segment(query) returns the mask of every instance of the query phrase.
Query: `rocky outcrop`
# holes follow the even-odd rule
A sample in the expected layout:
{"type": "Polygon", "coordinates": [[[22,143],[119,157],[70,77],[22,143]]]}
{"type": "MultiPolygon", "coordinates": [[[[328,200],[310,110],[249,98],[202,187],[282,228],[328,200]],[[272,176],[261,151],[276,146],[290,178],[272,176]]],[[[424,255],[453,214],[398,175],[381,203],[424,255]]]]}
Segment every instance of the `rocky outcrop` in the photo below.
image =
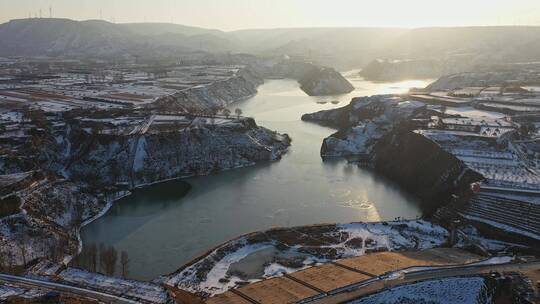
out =
{"type": "Polygon", "coordinates": [[[317,112],[311,113],[307,113],[302,115],[301,120],[306,121],[313,122],[338,128],[345,128],[351,125],[350,117],[349,114],[351,110],[352,101],[349,105],[342,107],[334,109],[326,110],[322,110],[317,112]]]}
{"type": "Polygon", "coordinates": [[[164,97],[155,102],[151,107],[156,107],[163,110],[181,110],[187,112],[203,112],[212,109],[218,109],[223,108],[234,102],[251,97],[257,93],[257,87],[264,82],[259,75],[249,68],[242,68],[235,75],[224,80],[212,82],[208,84],[196,86],[185,90],[178,91],[172,95],[164,97]]]}
{"type": "Polygon", "coordinates": [[[276,77],[280,77],[296,79],[305,93],[311,96],[337,95],[351,92],[355,89],[350,82],[334,69],[329,67],[322,67],[309,62],[285,60],[284,61],[274,65],[271,74],[276,77]]]}
{"type": "MultiPolygon", "coordinates": [[[[37,259],[47,258],[55,262],[68,261],[79,251],[79,227],[105,213],[113,201],[126,194],[132,188],[176,178],[207,174],[223,170],[253,165],[258,162],[277,160],[286,152],[290,142],[289,137],[258,126],[253,119],[186,115],[142,115],[131,111],[75,112],[41,117],[41,133],[31,138],[32,149],[25,150],[26,146],[11,146],[13,151],[34,160],[32,171],[14,173],[0,177],[0,193],[17,198],[15,208],[0,220],[0,269],[5,266],[12,270],[17,270],[37,259]]],[[[30,117],[28,133],[35,132],[34,122],[30,117]]]]}
{"type": "Polygon", "coordinates": [[[353,91],[354,88],[351,83],[347,80],[337,71],[331,68],[322,67],[314,69],[299,79],[300,88],[310,96],[319,96],[334,95],[345,94],[353,91]]]}
{"type": "Polygon", "coordinates": [[[339,128],[339,131],[324,139],[321,149],[321,156],[326,157],[336,157],[359,156],[366,157],[371,153],[374,146],[382,136],[392,130],[394,126],[417,116],[425,116],[429,115],[427,110],[424,104],[416,102],[406,101],[400,98],[387,95],[378,95],[378,96],[354,98],[349,105],[341,108],[322,111],[311,114],[307,114],[303,115],[302,119],[308,121],[320,122],[339,128]]]}
{"type": "Polygon", "coordinates": [[[340,108],[319,111],[314,113],[304,114],[301,119],[305,121],[310,121],[324,124],[340,128],[348,128],[357,125],[360,121],[371,120],[379,116],[383,115],[389,106],[398,104],[403,99],[390,95],[377,95],[369,97],[354,97],[349,104],[340,108]]]}
{"type": "Polygon", "coordinates": [[[150,131],[143,135],[133,135],[121,136],[105,134],[94,136],[83,131],[72,131],[71,137],[73,150],[82,152],[73,154],[66,169],[67,176],[75,180],[84,181],[90,179],[108,184],[128,184],[135,186],[158,182],[170,179],[198,175],[204,175],[214,172],[252,165],[261,161],[270,161],[278,159],[287,149],[290,141],[287,135],[281,135],[256,125],[253,119],[247,118],[222,125],[209,125],[178,130],[172,129],[168,132],[156,132],[150,131]]]}
{"type": "Polygon", "coordinates": [[[425,205],[424,210],[428,213],[433,212],[439,207],[449,201],[452,194],[460,193],[470,188],[470,183],[484,179],[482,175],[468,168],[466,164],[450,153],[444,150],[440,145],[428,138],[412,131],[423,121],[428,120],[436,113],[430,110],[422,103],[407,100],[401,97],[385,95],[368,97],[354,98],[349,105],[341,108],[303,115],[302,120],[320,122],[338,127],[339,131],[324,139],[320,153],[324,157],[351,157],[359,160],[366,159],[376,171],[390,178],[412,193],[421,198],[425,205]]]}
{"type": "Polygon", "coordinates": [[[373,155],[374,167],[376,171],[388,177],[423,200],[426,212],[430,213],[449,202],[452,194],[459,194],[465,192],[473,182],[483,180],[483,176],[467,167],[461,160],[443,149],[436,143],[421,135],[408,130],[401,130],[397,129],[387,134],[378,141],[374,148],[373,155]]]}
{"type": "Polygon", "coordinates": [[[67,255],[72,255],[77,253],[79,246],[78,234],[80,225],[100,214],[107,204],[107,198],[103,197],[99,198],[93,194],[86,192],[77,185],[67,181],[59,180],[57,181],[44,179],[35,182],[39,185],[20,191],[19,196],[22,202],[22,212],[0,219],[0,265],[11,270],[28,265],[37,259],[44,258],[60,261],[67,255]]]}
{"type": "Polygon", "coordinates": [[[321,156],[326,157],[336,157],[359,156],[366,156],[370,154],[375,143],[384,135],[388,128],[379,125],[373,122],[368,122],[366,123],[361,123],[354,127],[348,129],[344,131],[340,131],[324,139],[321,148],[321,156]]]}

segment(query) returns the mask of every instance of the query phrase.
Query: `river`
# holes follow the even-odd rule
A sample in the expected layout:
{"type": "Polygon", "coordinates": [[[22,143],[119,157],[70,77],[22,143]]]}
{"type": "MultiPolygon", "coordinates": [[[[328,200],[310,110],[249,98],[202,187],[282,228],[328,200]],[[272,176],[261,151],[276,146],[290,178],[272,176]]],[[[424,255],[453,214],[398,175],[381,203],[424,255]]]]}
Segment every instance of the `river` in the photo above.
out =
{"type": "Polygon", "coordinates": [[[336,130],[300,120],[301,114],[347,105],[353,96],[405,92],[409,87],[426,85],[428,81],[409,81],[394,83],[374,83],[362,80],[350,72],[347,77],[356,88],[351,94],[333,97],[310,97],[301,91],[295,80],[269,80],[259,88],[259,93],[250,99],[234,104],[230,109],[241,108],[245,116],[253,116],[259,125],[290,135],[293,141],[288,153],[279,161],[219,173],[214,175],[192,178],[138,189],[130,196],[115,203],[106,215],[82,229],[82,238],[85,245],[103,243],[129,253],[129,278],[148,280],[174,271],[186,262],[219,244],[244,233],[280,226],[291,226],[320,223],[391,220],[397,218],[416,218],[421,212],[415,198],[408,195],[392,183],[367,170],[342,160],[322,161],[319,153],[322,140],[336,130]],[[329,101],[340,101],[334,105],[329,101]]]}

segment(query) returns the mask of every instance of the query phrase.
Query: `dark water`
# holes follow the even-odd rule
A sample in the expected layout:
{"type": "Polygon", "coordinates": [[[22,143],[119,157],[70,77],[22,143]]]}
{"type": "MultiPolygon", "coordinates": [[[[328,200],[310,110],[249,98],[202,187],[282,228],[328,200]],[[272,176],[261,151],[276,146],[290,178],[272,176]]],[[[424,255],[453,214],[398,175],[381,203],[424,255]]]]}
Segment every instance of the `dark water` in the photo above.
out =
{"type": "Polygon", "coordinates": [[[301,121],[301,114],[345,105],[354,96],[399,92],[411,85],[422,85],[422,83],[406,82],[391,84],[376,84],[352,78],[357,90],[349,95],[329,98],[315,98],[307,96],[299,90],[296,82],[289,80],[271,80],[259,88],[259,95],[235,105],[231,108],[241,107],[245,115],[255,117],[259,125],[288,134],[292,137],[293,142],[289,151],[280,161],[224,172],[214,175],[194,178],[152,186],[138,190],[131,196],[116,203],[106,215],[83,229],[82,236],[84,244],[103,243],[128,252],[130,259],[130,277],[138,279],[151,279],[174,271],[192,258],[225,241],[241,234],[277,226],[288,226],[321,223],[391,220],[397,217],[414,218],[420,214],[416,200],[402,192],[395,185],[371,172],[341,160],[322,162],[319,153],[322,139],[336,131],[329,128],[301,121]],[[340,104],[318,102],[340,100],[340,104]]]}

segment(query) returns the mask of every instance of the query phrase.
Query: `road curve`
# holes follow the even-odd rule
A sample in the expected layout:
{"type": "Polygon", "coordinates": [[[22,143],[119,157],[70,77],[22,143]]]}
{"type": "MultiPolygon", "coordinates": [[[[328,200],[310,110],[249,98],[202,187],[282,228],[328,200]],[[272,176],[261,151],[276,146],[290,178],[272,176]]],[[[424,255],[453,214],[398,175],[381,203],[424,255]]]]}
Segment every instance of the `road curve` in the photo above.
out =
{"type": "Polygon", "coordinates": [[[117,296],[105,293],[82,288],[59,283],[36,279],[0,273],[0,282],[9,283],[16,286],[40,288],[61,292],[73,294],[86,298],[96,299],[97,300],[108,303],[118,303],[135,304],[140,302],[117,296]]]}
{"type": "Polygon", "coordinates": [[[334,304],[346,302],[379,292],[385,289],[401,285],[413,283],[427,280],[448,278],[449,277],[478,275],[493,272],[506,272],[533,269],[540,269],[540,261],[530,261],[532,262],[520,263],[488,264],[466,265],[467,266],[433,267],[429,269],[408,272],[397,271],[393,273],[401,273],[401,275],[393,277],[382,276],[332,292],[323,297],[319,297],[302,301],[300,303],[334,304]]]}

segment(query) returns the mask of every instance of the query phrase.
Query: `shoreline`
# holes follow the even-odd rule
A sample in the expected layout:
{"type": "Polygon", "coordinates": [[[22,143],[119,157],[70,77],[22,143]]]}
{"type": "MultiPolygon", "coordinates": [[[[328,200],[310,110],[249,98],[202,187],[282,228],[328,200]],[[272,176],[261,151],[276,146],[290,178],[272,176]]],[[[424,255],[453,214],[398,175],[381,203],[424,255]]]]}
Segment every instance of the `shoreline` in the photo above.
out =
{"type": "MultiPolygon", "coordinates": [[[[62,263],[66,266],[77,256],[82,252],[84,244],[81,235],[81,231],[83,228],[104,216],[116,202],[133,194],[133,190],[142,189],[155,185],[172,181],[179,181],[191,178],[211,175],[236,169],[251,167],[262,162],[253,161],[245,165],[239,165],[227,168],[224,168],[217,171],[213,171],[200,174],[191,174],[159,180],[151,182],[138,184],[126,190],[123,190],[109,194],[102,194],[106,196],[113,196],[109,199],[105,199],[106,203],[103,209],[99,213],[83,222],[77,230],[78,248],[76,254],[64,256],[62,263]]],[[[272,155],[271,159],[265,160],[264,163],[272,163],[280,160],[282,156],[289,151],[288,147],[280,153],[276,155],[272,155]]],[[[287,134],[283,134],[287,137],[289,143],[293,141],[287,134]]],[[[246,97],[248,100],[250,97],[246,97]]],[[[97,194],[99,197],[100,193],[97,194]]],[[[233,104],[237,102],[236,100],[233,104]]]]}
{"type": "Polygon", "coordinates": [[[421,218],[415,219],[408,219],[385,221],[364,222],[364,221],[359,222],[337,223],[321,223],[297,226],[283,227],[276,227],[263,230],[253,231],[234,237],[213,247],[201,254],[196,256],[191,260],[183,265],[175,271],[167,274],[162,275],[156,279],[168,276],[173,276],[181,272],[187,268],[199,262],[217,250],[229,244],[247,237],[255,236],[259,234],[265,234],[269,232],[284,231],[294,231],[294,229],[307,228],[316,228],[337,227],[341,225],[350,225],[354,224],[369,225],[388,225],[394,223],[399,223],[416,221],[423,220],[435,225],[438,225],[431,221],[421,218]]]}
{"type": "MultiPolygon", "coordinates": [[[[207,174],[197,174],[189,175],[161,180],[149,183],[140,184],[133,187],[128,190],[120,191],[114,193],[118,193],[127,192],[124,194],[114,198],[107,202],[104,208],[97,214],[93,217],[83,222],[79,228],[77,232],[77,237],[79,241],[79,246],[78,253],[74,255],[65,257],[64,260],[69,259],[67,262],[61,262],[67,266],[75,257],[81,253],[83,248],[83,244],[82,239],[80,233],[81,229],[99,219],[105,215],[116,202],[124,198],[131,196],[134,193],[131,191],[138,189],[143,189],[150,186],[162,183],[173,181],[177,181],[189,178],[212,175],[211,174],[223,172],[231,170],[245,168],[254,166],[258,163],[256,162],[243,166],[238,166],[224,169],[217,172],[211,172],[207,174]]],[[[273,162],[279,160],[279,158],[277,159],[270,160],[267,162],[273,162]]]]}

